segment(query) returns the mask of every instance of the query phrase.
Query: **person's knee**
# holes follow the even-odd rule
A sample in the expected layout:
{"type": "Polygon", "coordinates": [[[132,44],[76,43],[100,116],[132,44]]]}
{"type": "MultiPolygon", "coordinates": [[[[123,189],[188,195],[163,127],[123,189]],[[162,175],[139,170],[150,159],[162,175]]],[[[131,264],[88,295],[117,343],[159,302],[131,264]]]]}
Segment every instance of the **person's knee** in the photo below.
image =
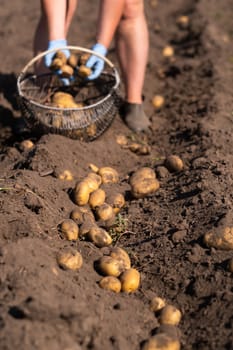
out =
{"type": "Polygon", "coordinates": [[[144,11],[144,1],[142,0],[126,0],[123,14],[124,19],[132,19],[142,15],[144,11]]]}

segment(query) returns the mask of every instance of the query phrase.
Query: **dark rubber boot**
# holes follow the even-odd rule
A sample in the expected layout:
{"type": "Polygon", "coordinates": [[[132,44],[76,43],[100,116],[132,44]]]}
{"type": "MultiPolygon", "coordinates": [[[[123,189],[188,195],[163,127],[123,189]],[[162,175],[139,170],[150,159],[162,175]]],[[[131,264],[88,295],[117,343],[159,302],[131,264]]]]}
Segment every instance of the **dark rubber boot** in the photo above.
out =
{"type": "Polygon", "coordinates": [[[122,114],[123,119],[126,124],[131,130],[135,132],[147,131],[150,125],[150,122],[143,109],[143,105],[142,104],[130,103],[126,102],[123,107],[122,114]]]}

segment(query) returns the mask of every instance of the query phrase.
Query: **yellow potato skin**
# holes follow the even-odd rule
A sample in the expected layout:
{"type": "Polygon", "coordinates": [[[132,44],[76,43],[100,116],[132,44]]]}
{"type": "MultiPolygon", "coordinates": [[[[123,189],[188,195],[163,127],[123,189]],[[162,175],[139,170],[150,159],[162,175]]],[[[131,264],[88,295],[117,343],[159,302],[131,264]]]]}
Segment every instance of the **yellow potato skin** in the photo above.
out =
{"type": "Polygon", "coordinates": [[[125,292],[130,293],[134,292],[139,288],[140,282],[140,274],[135,268],[131,268],[125,271],[120,275],[121,287],[122,292],[125,292]]]}
{"type": "Polygon", "coordinates": [[[116,293],[119,293],[121,290],[121,283],[117,277],[111,276],[105,276],[100,280],[99,284],[101,288],[112,291],[116,293]]]}

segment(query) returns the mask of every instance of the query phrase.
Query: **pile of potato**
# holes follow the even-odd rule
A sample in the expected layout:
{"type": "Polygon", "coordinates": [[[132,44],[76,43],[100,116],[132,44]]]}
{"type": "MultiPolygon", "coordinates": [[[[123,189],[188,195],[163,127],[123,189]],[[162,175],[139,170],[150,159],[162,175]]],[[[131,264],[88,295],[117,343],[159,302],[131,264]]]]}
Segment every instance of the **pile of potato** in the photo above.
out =
{"type": "Polygon", "coordinates": [[[151,301],[150,310],[154,312],[158,319],[160,325],[156,330],[155,335],[148,339],[143,345],[142,350],[180,350],[181,346],[179,338],[180,338],[180,332],[177,326],[180,323],[182,315],[180,310],[174,306],[170,304],[166,304],[165,300],[161,298],[156,296],[151,301]]]}

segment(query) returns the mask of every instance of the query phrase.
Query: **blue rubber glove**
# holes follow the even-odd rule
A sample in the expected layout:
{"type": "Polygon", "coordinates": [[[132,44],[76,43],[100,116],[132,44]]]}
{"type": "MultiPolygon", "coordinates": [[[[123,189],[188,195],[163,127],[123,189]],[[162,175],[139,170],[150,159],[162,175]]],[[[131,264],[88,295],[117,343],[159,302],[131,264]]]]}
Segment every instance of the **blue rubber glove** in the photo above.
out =
{"type": "MultiPolygon", "coordinates": [[[[88,60],[86,64],[86,67],[91,68],[93,72],[87,79],[89,80],[93,80],[97,78],[101,73],[104,67],[104,60],[93,54],[88,60]]],[[[99,43],[97,43],[90,49],[95,52],[105,57],[107,53],[107,51],[106,47],[99,43]]]]}
{"type": "MultiPolygon", "coordinates": [[[[66,47],[67,45],[67,40],[65,39],[60,39],[56,40],[53,40],[49,41],[47,50],[54,49],[58,49],[59,51],[59,48],[66,47]]],[[[44,60],[45,66],[49,68],[56,53],[56,51],[55,51],[45,55],[44,60]]],[[[61,78],[61,80],[65,86],[70,84],[70,82],[68,78],[61,78]]],[[[70,54],[69,50],[63,49],[65,50],[62,50],[67,58],[69,58],[70,54]]],[[[57,73],[58,77],[61,72],[59,70],[55,72],[57,73]]]]}
{"type": "MultiPolygon", "coordinates": [[[[57,39],[59,40],[55,40],[49,41],[47,50],[54,49],[58,49],[67,46],[67,41],[64,39],[57,39]]],[[[46,67],[48,67],[49,68],[52,62],[53,58],[56,53],[56,51],[49,53],[45,55],[44,60],[46,67]]],[[[67,58],[70,56],[70,53],[68,49],[66,50],[62,50],[65,54],[67,58]]]]}

